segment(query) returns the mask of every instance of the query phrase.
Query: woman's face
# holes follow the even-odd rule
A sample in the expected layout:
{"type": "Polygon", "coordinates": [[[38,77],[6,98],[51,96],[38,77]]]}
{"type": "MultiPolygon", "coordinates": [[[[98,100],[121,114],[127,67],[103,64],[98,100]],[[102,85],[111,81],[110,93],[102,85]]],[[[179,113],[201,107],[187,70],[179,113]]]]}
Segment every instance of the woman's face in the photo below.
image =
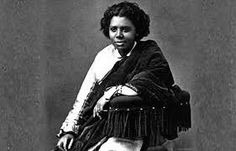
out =
{"type": "Polygon", "coordinates": [[[111,20],[109,28],[109,36],[112,43],[118,50],[121,55],[126,55],[132,48],[134,44],[136,35],[136,31],[135,27],[131,21],[127,18],[125,17],[113,16],[113,18],[111,20]]]}

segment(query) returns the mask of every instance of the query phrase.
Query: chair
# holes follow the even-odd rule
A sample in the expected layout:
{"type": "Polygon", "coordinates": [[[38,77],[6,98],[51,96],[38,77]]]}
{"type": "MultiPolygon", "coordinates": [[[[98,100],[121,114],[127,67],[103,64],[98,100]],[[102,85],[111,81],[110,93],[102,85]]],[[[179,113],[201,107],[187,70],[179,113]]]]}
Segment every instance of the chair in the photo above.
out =
{"type": "Polygon", "coordinates": [[[165,133],[169,133],[168,129],[174,129],[170,131],[171,135],[166,135],[167,139],[172,139],[176,138],[179,131],[184,131],[191,127],[191,120],[190,99],[190,95],[187,91],[181,90],[179,86],[175,85],[169,90],[173,93],[176,104],[174,108],[168,110],[168,106],[159,106],[154,103],[146,102],[139,96],[118,96],[112,99],[109,104],[108,117],[108,124],[106,132],[108,136],[135,138],[140,137],[148,137],[150,145],[155,147],[148,148],[147,151],[163,151],[161,150],[172,151],[173,149],[173,142],[168,141],[168,145],[164,146],[158,146],[160,140],[157,138],[161,135],[165,135],[165,133]],[[172,110],[176,110],[171,114],[172,110]],[[167,120],[170,120],[169,125],[167,120]]]}

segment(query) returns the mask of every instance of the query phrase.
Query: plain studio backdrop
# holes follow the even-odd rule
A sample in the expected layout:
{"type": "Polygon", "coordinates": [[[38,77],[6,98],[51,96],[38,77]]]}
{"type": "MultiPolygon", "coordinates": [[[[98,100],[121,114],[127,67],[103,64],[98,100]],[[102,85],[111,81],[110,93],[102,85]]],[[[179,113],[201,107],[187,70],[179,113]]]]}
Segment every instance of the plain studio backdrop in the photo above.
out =
{"type": "MultiPolygon", "coordinates": [[[[0,127],[0,151],[48,151],[57,143],[56,134],[72,105],[85,75],[97,52],[110,43],[99,30],[99,22],[105,9],[112,4],[121,1],[109,0],[0,0],[0,127]]],[[[184,89],[188,90],[191,94],[192,120],[192,128],[175,140],[175,150],[202,151],[236,151],[236,89],[236,1],[230,0],[135,0],[151,17],[151,33],[148,38],[156,40],[168,60],[176,82],[184,89]]]]}

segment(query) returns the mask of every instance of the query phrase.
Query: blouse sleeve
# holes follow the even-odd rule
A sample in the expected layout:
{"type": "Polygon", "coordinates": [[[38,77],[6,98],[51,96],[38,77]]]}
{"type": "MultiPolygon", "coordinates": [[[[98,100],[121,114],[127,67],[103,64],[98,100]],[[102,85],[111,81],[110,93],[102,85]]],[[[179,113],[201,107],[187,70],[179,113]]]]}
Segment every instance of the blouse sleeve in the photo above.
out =
{"type": "Polygon", "coordinates": [[[61,127],[60,132],[56,135],[59,137],[60,137],[66,133],[78,134],[78,133],[80,126],[79,119],[82,118],[81,115],[82,112],[86,103],[86,100],[88,96],[94,87],[96,82],[96,78],[94,68],[95,70],[96,61],[96,57],[88,72],[87,73],[85,78],[82,84],[78,94],[72,108],[68,114],[66,118],[61,127]]]}

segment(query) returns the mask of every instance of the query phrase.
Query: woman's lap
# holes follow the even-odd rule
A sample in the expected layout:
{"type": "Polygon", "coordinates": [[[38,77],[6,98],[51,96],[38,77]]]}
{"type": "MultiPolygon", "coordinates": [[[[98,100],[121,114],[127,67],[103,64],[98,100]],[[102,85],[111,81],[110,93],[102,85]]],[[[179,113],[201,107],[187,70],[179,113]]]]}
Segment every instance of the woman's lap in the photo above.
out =
{"type": "Polygon", "coordinates": [[[133,140],[120,138],[113,137],[109,138],[100,148],[99,151],[122,151],[120,150],[125,151],[140,151],[141,148],[143,143],[143,140],[139,139],[141,140],[133,140]]]}

